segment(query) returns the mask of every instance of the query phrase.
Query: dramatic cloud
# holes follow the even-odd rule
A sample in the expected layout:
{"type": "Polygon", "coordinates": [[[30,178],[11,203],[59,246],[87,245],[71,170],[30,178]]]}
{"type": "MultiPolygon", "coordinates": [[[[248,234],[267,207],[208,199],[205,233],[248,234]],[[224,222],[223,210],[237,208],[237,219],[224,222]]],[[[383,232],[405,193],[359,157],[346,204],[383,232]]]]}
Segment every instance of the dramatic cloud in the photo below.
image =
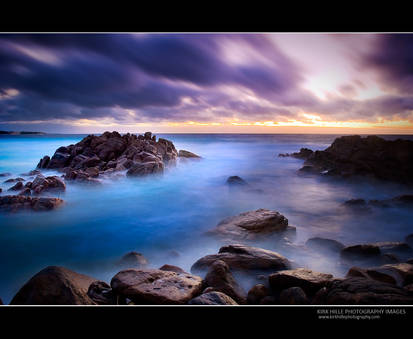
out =
{"type": "Polygon", "coordinates": [[[230,121],[295,121],[303,119],[303,114],[314,114],[327,121],[412,119],[413,51],[413,37],[409,35],[385,35],[362,37],[355,35],[315,35],[308,39],[305,35],[292,37],[269,34],[2,34],[0,38],[0,125],[28,122],[110,120],[120,124],[196,121],[200,123],[230,121]],[[332,69],[346,70],[346,76],[338,74],[331,76],[332,69]],[[312,42],[314,47],[303,44],[305,40],[312,42]]]}

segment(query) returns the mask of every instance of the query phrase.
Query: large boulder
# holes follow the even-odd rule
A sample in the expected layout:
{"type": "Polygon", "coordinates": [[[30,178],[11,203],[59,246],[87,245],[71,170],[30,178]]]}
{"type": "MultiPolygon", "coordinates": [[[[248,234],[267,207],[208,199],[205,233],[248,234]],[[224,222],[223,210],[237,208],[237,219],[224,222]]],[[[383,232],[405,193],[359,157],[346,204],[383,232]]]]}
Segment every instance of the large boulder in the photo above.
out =
{"type": "Polygon", "coordinates": [[[221,292],[229,296],[233,299],[240,304],[246,304],[246,294],[244,290],[238,284],[232,275],[228,266],[225,262],[221,260],[217,260],[211,265],[207,274],[204,279],[204,282],[207,287],[211,287],[215,291],[221,292]]]}
{"type": "Polygon", "coordinates": [[[227,295],[223,293],[215,291],[205,293],[195,298],[190,300],[188,303],[190,305],[238,305],[237,302],[227,295]]]}
{"type": "Polygon", "coordinates": [[[409,305],[413,304],[413,295],[404,288],[370,279],[362,277],[352,277],[345,279],[338,279],[331,282],[328,286],[323,299],[326,304],[339,305],[409,305]]]}
{"type": "Polygon", "coordinates": [[[220,260],[224,261],[228,265],[231,270],[252,271],[272,271],[283,270],[291,268],[291,262],[286,258],[278,253],[269,250],[238,244],[234,244],[221,247],[218,254],[208,255],[195,262],[191,268],[191,272],[199,272],[208,269],[215,261],[220,260]]]}
{"type": "Polygon", "coordinates": [[[136,304],[185,304],[192,299],[201,293],[203,287],[202,278],[194,275],[179,273],[154,269],[129,269],[118,272],[111,280],[111,287],[115,294],[131,300],[136,304]]]}
{"type": "Polygon", "coordinates": [[[288,219],[278,212],[265,209],[257,209],[259,210],[245,212],[235,216],[229,217],[223,220],[212,230],[208,232],[208,234],[217,235],[228,238],[232,240],[251,240],[263,235],[266,235],[276,233],[282,233],[288,231],[288,219]]]}
{"type": "Polygon", "coordinates": [[[91,305],[96,304],[87,294],[90,285],[97,280],[86,275],[80,274],[63,267],[53,266],[49,266],[44,269],[32,277],[18,292],[13,298],[10,303],[12,305],[91,305]]]}
{"type": "Polygon", "coordinates": [[[276,291],[281,291],[288,288],[293,287],[299,287],[303,289],[308,295],[313,295],[320,289],[325,286],[333,279],[333,275],[324,273],[322,273],[303,268],[297,268],[299,269],[281,271],[270,275],[269,278],[269,282],[272,289],[276,291]]]}

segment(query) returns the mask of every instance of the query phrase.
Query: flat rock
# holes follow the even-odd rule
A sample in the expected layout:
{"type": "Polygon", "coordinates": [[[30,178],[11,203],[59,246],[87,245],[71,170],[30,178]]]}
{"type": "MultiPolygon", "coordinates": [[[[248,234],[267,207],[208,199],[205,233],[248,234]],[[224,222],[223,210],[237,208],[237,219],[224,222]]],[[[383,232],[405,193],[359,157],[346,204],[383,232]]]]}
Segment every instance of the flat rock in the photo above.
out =
{"type": "Polygon", "coordinates": [[[397,286],[362,277],[352,277],[341,280],[338,279],[331,282],[327,288],[324,299],[326,304],[337,305],[409,305],[413,304],[413,296],[406,290],[397,286]]]}
{"type": "Polygon", "coordinates": [[[287,269],[291,268],[291,263],[288,259],[276,252],[259,248],[238,244],[229,245],[221,247],[218,254],[208,255],[198,260],[191,268],[191,272],[205,270],[217,260],[222,260],[228,265],[231,270],[239,270],[243,271],[247,270],[260,271],[274,271],[287,269]]]}
{"type": "Polygon", "coordinates": [[[333,279],[333,275],[324,273],[322,273],[303,268],[297,268],[299,269],[287,270],[278,272],[270,275],[269,280],[270,285],[273,290],[280,291],[292,287],[299,287],[303,289],[307,294],[312,295],[325,286],[333,279]]]}
{"type": "Polygon", "coordinates": [[[194,275],[178,273],[154,269],[127,269],[116,274],[111,281],[111,286],[115,294],[119,295],[125,298],[131,299],[136,304],[185,304],[192,299],[201,293],[202,289],[202,278],[194,275]]]}
{"type": "Polygon", "coordinates": [[[40,197],[34,197],[22,195],[8,195],[6,196],[0,196],[0,210],[11,212],[16,212],[21,210],[25,210],[42,211],[52,210],[60,206],[64,201],[58,198],[40,197]]]}
{"type": "Polygon", "coordinates": [[[237,302],[227,295],[223,293],[215,291],[205,293],[195,298],[190,300],[188,303],[190,305],[238,305],[237,302]]]}
{"type": "Polygon", "coordinates": [[[236,240],[251,240],[257,237],[274,233],[281,233],[287,231],[288,227],[288,219],[286,218],[278,212],[265,209],[257,209],[259,210],[245,212],[238,215],[227,218],[223,220],[212,230],[208,232],[208,234],[221,236],[236,240]]]}
{"type": "Polygon", "coordinates": [[[63,267],[53,266],[49,266],[44,269],[35,275],[19,290],[10,303],[12,305],[91,305],[96,304],[87,294],[90,285],[97,279],[75,272],[63,267]]]}

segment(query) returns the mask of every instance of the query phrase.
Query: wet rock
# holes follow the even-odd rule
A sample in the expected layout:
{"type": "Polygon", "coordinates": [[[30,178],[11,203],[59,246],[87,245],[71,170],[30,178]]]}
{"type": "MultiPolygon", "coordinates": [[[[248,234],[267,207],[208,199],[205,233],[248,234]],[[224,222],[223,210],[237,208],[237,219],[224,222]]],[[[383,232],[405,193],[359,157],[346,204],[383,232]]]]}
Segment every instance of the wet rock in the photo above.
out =
{"type": "Polygon", "coordinates": [[[40,198],[28,196],[20,195],[9,195],[5,196],[0,196],[0,210],[11,212],[16,212],[22,210],[30,209],[36,211],[41,211],[52,210],[56,208],[62,204],[64,200],[57,198],[48,198],[44,197],[40,198]]]}
{"type": "Polygon", "coordinates": [[[185,304],[190,300],[194,298],[200,294],[203,288],[202,281],[200,277],[194,275],[178,273],[153,269],[127,269],[116,274],[111,281],[111,286],[115,294],[130,299],[136,304],[185,304]]]}
{"type": "Polygon", "coordinates": [[[179,273],[181,273],[188,274],[188,273],[184,271],[184,270],[177,266],[165,264],[159,268],[159,270],[168,271],[179,273]]]}
{"type": "Polygon", "coordinates": [[[227,179],[226,183],[229,185],[236,186],[244,186],[248,185],[247,182],[238,176],[231,176],[227,179]]]}
{"type": "Polygon", "coordinates": [[[12,178],[5,181],[3,182],[6,183],[10,183],[17,182],[21,181],[22,182],[26,180],[20,177],[17,178],[12,179],[14,178],[12,178]]]}
{"type": "Polygon", "coordinates": [[[397,286],[362,277],[352,277],[345,279],[332,281],[327,288],[328,290],[325,299],[326,304],[337,305],[409,305],[413,303],[413,297],[407,290],[397,286]]]}
{"type": "Polygon", "coordinates": [[[39,174],[33,181],[31,185],[31,188],[35,194],[39,194],[45,191],[65,191],[66,187],[66,185],[63,180],[59,177],[58,176],[54,176],[44,177],[43,175],[39,174]]]}
{"type": "Polygon", "coordinates": [[[160,162],[147,162],[145,163],[137,163],[132,166],[127,172],[127,176],[144,176],[150,174],[159,173],[163,173],[163,164],[160,162]]]}
{"type": "Polygon", "coordinates": [[[303,289],[308,295],[313,295],[319,290],[326,285],[333,279],[333,275],[318,272],[307,269],[302,268],[298,268],[298,269],[282,271],[269,275],[269,282],[272,289],[276,291],[281,291],[288,288],[293,287],[299,287],[303,289]]]}
{"type": "Polygon", "coordinates": [[[178,156],[182,158],[201,158],[201,157],[194,153],[184,150],[179,150],[178,156]]]}
{"type": "Polygon", "coordinates": [[[246,294],[244,290],[240,287],[232,275],[230,271],[229,267],[225,262],[221,260],[217,260],[211,265],[207,274],[204,279],[205,286],[212,287],[216,291],[221,292],[229,296],[233,299],[240,304],[246,304],[246,294]]]}
{"type": "Polygon", "coordinates": [[[381,256],[381,252],[379,246],[372,244],[358,244],[360,245],[355,245],[346,247],[341,250],[340,254],[342,258],[347,260],[368,259],[376,259],[380,257],[381,256]]]}
{"type": "Polygon", "coordinates": [[[137,268],[142,268],[148,265],[148,261],[142,254],[135,251],[131,251],[124,255],[121,259],[119,264],[124,267],[137,268]]]}
{"type": "Polygon", "coordinates": [[[111,288],[106,282],[100,281],[95,281],[90,285],[88,289],[87,294],[96,304],[101,305],[117,305],[116,300],[115,296],[114,296],[111,288]]]}
{"type": "Polygon", "coordinates": [[[280,293],[280,303],[284,305],[308,305],[309,303],[309,299],[308,299],[306,294],[301,287],[291,287],[284,290],[280,293]]]}
{"type": "Polygon", "coordinates": [[[31,194],[31,190],[29,188],[25,188],[17,194],[22,195],[30,196],[31,194]]]}
{"type": "Polygon", "coordinates": [[[393,284],[399,286],[404,286],[413,283],[413,265],[406,263],[400,263],[396,264],[387,264],[379,267],[367,268],[365,269],[357,267],[352,267],[347,274],[347,277],[362,277],[371,279],[386,283],[393,284]]]}
{"type": "Polygon", "coordinates": [[[15,191],[22,190],[24,186],[22,182],[21,183],[20,181],[15,184],[15,185],[8,189],[8,191],[15,191]]]}
{"type": "Polygon", "coordinates": [[[334,252],[340,252],[345,246],[341,243],[335,240],[331,239],[316,237],[307,240],[306,245],[308,247],[317,250],[328,250],[334,252]]]}
{"type": "Polygon", "coordinates": [[[257,209],[259,210],[245,212],[238,215],[227,218],[223,220],[212,230],[207,233],[211,235],[216,235],[236,240],[240,240],[244,239],[251,240],[263,235],[267,235],[273,233],[281,233],[287,230],[288,226],[288,219],[286,218],[278,212],[265,209],[257,209]]]}
{"type": "Polygon", "coordinates": [[[13,174],[6,172],[2,172],[4,173],[0,173],[0,177],[5,177],[10,176],[13,174]]]}
{"type": "Polygon", "coordinates": [[[227,295],[223,293],[214,291],[211,292],[202,294],[196,298],[192,299],[187,303],[190,305],[238,305],[237,302],[227,295]]]}
{"type": "Polygon", "coordinates": [[[13,298],[10,303],[12,305],[91,305],[96,304],[87,294],[90,285],[97,279],[75,272],[63,267],[53,266],[49,266],[44,269],[32,277],[18,292],[13,298]]]}
{"type": "Polygon", "coordinates": [[[304,165],[313,166],[318,172],[333,175],[345,177],[356,176],[368,176],[383,180],[395,181],[408,184],[413,183],[413,141],[400,139],[394,140],[388,140],[375,136],[370,136],[363,138],[358,135],[337,137],[330,147],[322,151],[316,151],[307,156],[304,165]]]}
{"type": "Polygon", "coordinates": [[[381,253],[399,255],[413,255],[413,250],[407,243],[403,242],[378,242],[373,244],[377,246],[380,248],[381,253]]]}
{"type": "Polygon", "coordinates": [[[270,292],[266,286],[262,284],[256,284],[248,291],[247,298],[247,303],[251,305],[258,305],[262,299],[270,294],[270,292]]]}
{"type": "Polygon", "coordinates": [[[231,270],[252,271],[272,271],[283,270],[291,268],[291,262],[286,258],[278,253],[271,251],[259,248],[237,244],[230,245],[221,247],[218,254],[208,255],[195,262],[191,268],[191,272],[205,270],[217,260],[222,260],[228,265],[231,270]]]}

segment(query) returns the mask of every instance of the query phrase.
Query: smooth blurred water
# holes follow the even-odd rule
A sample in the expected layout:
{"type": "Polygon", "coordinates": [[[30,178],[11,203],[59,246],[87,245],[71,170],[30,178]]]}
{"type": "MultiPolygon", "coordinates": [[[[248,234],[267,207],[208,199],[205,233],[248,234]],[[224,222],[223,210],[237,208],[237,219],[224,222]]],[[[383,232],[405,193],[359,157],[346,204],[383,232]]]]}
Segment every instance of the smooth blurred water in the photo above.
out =
{"type": "MultiPolygon", "coordinates": [[[[108,282],[120,268],[114,264],[128,251],[135,250],[144,254],[153,267],[169,264],[178,265],[187,271],[200,256],[216,253],[222,243],[203,234],[225,217],[260,208],[277,210],[288,218],[290,225],[297,226],[297,244],[303,243],[311,236],[331,237],[347,244],[369,241],[401,241],[409,233],[413,232],[413,211],[406,209],[378,209],[366,215],[351,213],[339,206],[349,198],[382,199],[413,192],[400,185],[363,180],[348,181],[315,176],[303,176],[296,173],[304,161],[292,158],[279,158],[277,154],[297,151],[302,147],[325,150],[337,136],[333,135],[245,135],[165,134],[160,136],[173,141],[177,149],[189,150],[203,156],[202,160],[183,160],[168,168],[164,175],[130,179],[120,175],[108,180],[99,188],[70,183],[60,197],[65,200],[64,206],[52,212],[22,212],[11,214],[0,212],[0,296],[6,304],[24,283],[34,274],[48,265],[61,265],[108,282]],[[237,175],[248,181],[254,190],[231,190],[224,182],[231,175],[237,175]],[[179,256],[174,255],[171,251],[179,252],[179,256]]],[[[12,172],[14,177],[35,168],[40,158],[47,154],[51,156],[58,147],[80,141],[85,135],[33,135],[29,136],[0,136],[0,172],[12,172]]],[[[276,250],[304,266],[340,276],[344,273],[336,266],[336,259],[328,256],[315,258],[301,257],[297,254],[280,252],[275,244],[267,243],[259,245],[271,250],[276,250]]],[[[2,195],[8,194],[7,189],[13,184],[4,184],[6,178],[1,178],[2,195]]]]}

